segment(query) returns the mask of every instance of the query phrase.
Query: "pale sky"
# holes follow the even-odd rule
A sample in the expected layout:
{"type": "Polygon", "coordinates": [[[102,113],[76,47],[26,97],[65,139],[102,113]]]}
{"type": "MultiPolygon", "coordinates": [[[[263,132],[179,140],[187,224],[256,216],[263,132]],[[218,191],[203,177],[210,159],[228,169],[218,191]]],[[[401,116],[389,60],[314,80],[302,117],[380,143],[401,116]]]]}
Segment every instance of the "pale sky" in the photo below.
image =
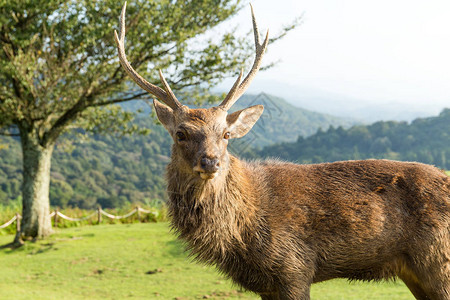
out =
{"type": "MultiPolygon", "coordinates": [[[[296,95],[301,98],[302,94],[338,95],[358,102],[383,105],[395,103],[409,108],[426,109],[433,107],[437,110],[445,106],[450,107],[450,0],[380,0],[374,1],[354,0],[252,0],[260,31],[264,32],[268,27],[273,36],[285,24],[296,17],[303,14],[303,24],[280,41],[270,46],[263,62],[282,60],[276,67],[258,74],[249,91],[256,92],[263,91],[278,95],[285,93],[291,102],[297,102],[296,95]]],[[[232,20],[232,24],[240,24],[245,32],[251,28],[249,8],[244,8],[238,16],[232,20]]],[[[233,80],[229,80],[226,85],[231,85],[233,80]]]]}

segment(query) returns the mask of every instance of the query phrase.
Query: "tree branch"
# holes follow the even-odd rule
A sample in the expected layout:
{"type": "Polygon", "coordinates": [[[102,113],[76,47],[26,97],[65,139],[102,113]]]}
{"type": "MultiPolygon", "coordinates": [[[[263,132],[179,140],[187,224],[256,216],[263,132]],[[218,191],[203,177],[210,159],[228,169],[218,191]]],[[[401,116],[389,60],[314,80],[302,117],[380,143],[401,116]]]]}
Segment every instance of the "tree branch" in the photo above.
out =
{"type": "Polygon", "coordinates": [[[84,96],[87,92],[86,90],[83,96],[81,96],[77,102],[60,117],[58,119],[48,131],[44,135],[42,139],[42,145],[44,146],[49,144],[55,141],[64,130],[67,124],[75,120],[79,113],[87,107],[84,100],[84,96]]]}
{"type": "Polygon", "coordinates": [[[148,95],[148,93],[146,92],[142,92],[126,98],[117,99],[100,102],[94,103],[86,106],[89,107],[97,107],[102,106],[119,103],[128,101],[136,99],[146,95],[148,95]]]}
{"type": "Polygon", "coordinates": [[[16,137],[20,137],[20,134],[18,133],[9,133],[0,131],[0,135],[3,136],[16,137]]]}
{"type": "Polygon", "coordinates": [[[20,136],[20,133],[15,133],[11,132],[14,127],[15,126],[8,126],[9,128],[0,129],[0,135],[4,136],[8,136],[15,137],[20,136]]]}

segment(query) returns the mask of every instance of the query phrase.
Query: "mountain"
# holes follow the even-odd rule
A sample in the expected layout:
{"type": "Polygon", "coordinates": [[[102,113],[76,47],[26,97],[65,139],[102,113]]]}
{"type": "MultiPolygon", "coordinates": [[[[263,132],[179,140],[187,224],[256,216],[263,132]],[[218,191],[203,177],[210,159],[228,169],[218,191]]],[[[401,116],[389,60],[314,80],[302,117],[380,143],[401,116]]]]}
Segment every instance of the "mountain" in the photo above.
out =
{"type": "Polygon", "coordinates": [[[320,130],[315,134],[305,138],[300,136],[296,142],[281,143],[265,147],[261,150],[253,153],[254,157],[277,157],[285,160],[306,163],[328,162],[342,160],[376,158],[383,158],[410,161],[416,161],[435,165],[444,169],[450,169],[450,109],[445,109],[437,116],[417,119],[410,123],[405,122],[385,121],[377,122],[371,125],[357,125],[347,129],[340,127],[336,128],[332,127],[326,131],[320,130]]]}
{"type": "MultiPolygon", "coordinates": [[[[150,108],[144,101],[135,101],[124,104],[124,108],[134,111],[142,110],[134,121],[141,127],[150,128],[152,132],[148,136],[137,135],[121,137],[113,136],[94,136],[86,140],[81,140],[75,135],[69,135],[56,146],[52,162],[50,196],[52,205],[61,207],[70,206],[86,208],[93,208],[99,205],[106,207],[116,207],[128,202],[137,202],[162,201],[165,197],[164,171],[169,159],[172,140],[162,126],[156,124],[154,118],[149,117],[150,108]]],[[[280,98],[262,94],[257,96],[244,96],[235,105],[235,110],[251,105],[260,104],[265,105],[265,113],[251,132],[243,139],[230,144],[230,149],[234,154],[252,153],[253,149],[277,142],[293,142],[300,136],[309,136],[320,128],[327,129],[330,125],[348,127],[355,122],[296,108],[280,98]]],[[[4,204],[20,196],[22,161],[19,141],[13,138],[0,136],[0,204],[4,204]]]]}
{"type": "Polygon", "coordinates": [[[270,80],[263,80],[259,79],[253,83],[249,90],[253,91],[262,90],[267,90],[268,86],[272,92],[286,100],[293,105],[321,113],[329,114],[343,118],[351,118],[359,120],[362,123],[368,124],[380,121],[386,121],[390,120],[411,122],[415,119],[437,115],[443,108],[447,106],[448,100],[435,99],[431,96],[420,103],[411,101],[407,105],[403,99],[392,96],[390,100],[386,99],[382,101],[373,99],[372,95],[368,94],[364,95],[359,98],[329,91],[326,87],[321,88],[317,87],[312,88],[301,84],[293,85],[284,81],[270,80]]]}

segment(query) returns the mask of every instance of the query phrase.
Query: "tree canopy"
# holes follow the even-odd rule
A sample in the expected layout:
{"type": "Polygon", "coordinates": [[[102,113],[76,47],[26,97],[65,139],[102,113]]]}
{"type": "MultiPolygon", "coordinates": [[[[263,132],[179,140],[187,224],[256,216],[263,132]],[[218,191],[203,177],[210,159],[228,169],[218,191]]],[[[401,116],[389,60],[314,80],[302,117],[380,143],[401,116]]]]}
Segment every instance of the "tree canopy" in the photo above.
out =
{"type": "MultiPolygon", "coordinates": [[[[110,0],[99,1],[75,0],[9,0],[0,2],[0,133],[6,135],[16,135],[20,137],[23,159],[23,181],[22,190],[23,204],[22,237],[43,237],[51,233],[50,221],[48,217],[49,203],[50,166],[53,149],[59,137],[70,129],[99,132],[106,130],[111,131],[129,132],[138,131],[137,126],[130,126],[131,114],[112,104],[149,97],[130,81],[118,62],[117,51],[114,43],[113,32],[118,26],[121,2],[110,0]]],[[[128,4],[126,45],[128,59],[136,70],[151,82],[158,82],[156,69],[164,70],[170,85],[180,98],[203,99],[210,97],[205,91],[225,77],[236,73],[253,53],[250,39],[234,37],[233,29],[219,37],[209,37],[205,33],[237,12],[239,8],[239,0],[136,0],[128,4]]],[[[295,26],[288,26],[276,39],[295,26]]]]}
{"type": "MultiPolygon", "coordinates": [[[[117,26],[121,3],[117,1],[30,1],[5,1],[0,7],[0,84],[0,127],[8,129],[6,133],[18,133],[10,129],[22,126],[35,128],[41,144],[53,143],[68,126],[89,128],[110,121],[107,128],[119,124],[118,120],[129,120],[129,116],[118,108],[102,108],[106,105],[148,96],[132,84],[128,84],[128,78],[119,65],[112,32],[117,26]]],[[[193,45],[192,40],[231,16],[238,10],[237,1],[145,1],[131,1],[128,6],[127,43],[128,57],[133,66],[150,81],[159,82],[156,69],[163,69],[173,89],[178,90],[188,87],[204,87],[204,84],[213,85],[226,76],[233,75],[251,54],[250,44],[234,36],[232,32],[225,33],[219,41],[203,38],[202,43],[193,45]]]]}

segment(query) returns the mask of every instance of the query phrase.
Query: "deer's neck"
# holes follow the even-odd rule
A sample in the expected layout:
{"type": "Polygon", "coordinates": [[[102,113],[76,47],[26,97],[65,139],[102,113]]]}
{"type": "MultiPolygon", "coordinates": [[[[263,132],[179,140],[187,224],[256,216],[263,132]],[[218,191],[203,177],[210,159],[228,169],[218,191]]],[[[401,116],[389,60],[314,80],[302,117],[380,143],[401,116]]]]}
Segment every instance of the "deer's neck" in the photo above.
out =
{"type": "Polygon", "coordinates": [[[174,229],[200,259],[209,262],[215,262],[219,259],[225,259],[227,253],[238,247],[242,248],[248,241],[249,233],[253,232],[257,222],[255,213],[258,198],[251,174],[244,164],[235,157],[230,156],[230,165],[227,172],[212,180],[203,181],[194,176],[181,172],[172,162],[168,167],[168,175],[169,213],[172,219],[172,225],[174,229]]]}

